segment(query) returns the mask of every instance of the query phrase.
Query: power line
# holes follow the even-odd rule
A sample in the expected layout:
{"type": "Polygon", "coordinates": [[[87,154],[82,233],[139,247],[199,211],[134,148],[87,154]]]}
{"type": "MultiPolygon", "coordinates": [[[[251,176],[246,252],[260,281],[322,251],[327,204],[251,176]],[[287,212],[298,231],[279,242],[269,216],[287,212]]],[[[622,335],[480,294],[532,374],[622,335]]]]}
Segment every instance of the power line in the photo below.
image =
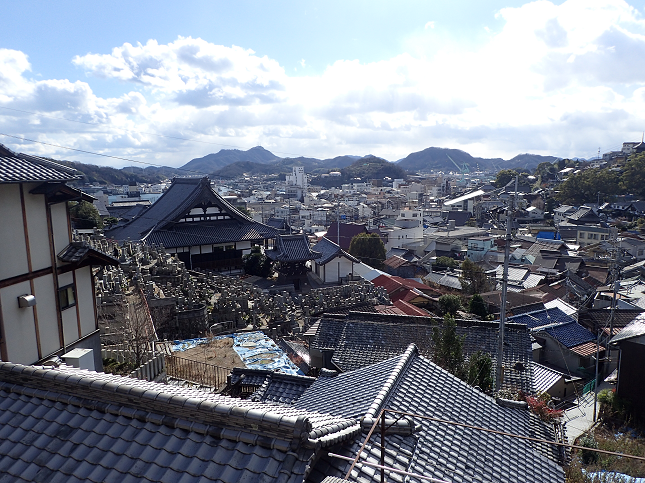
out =
{"type": "MultiPolygon", "coordinates": [[[[126,132],[148,135],[165,138],[186,141],[238,149],[243,149],[245,148],[235,145],[226,144],[187,138],[160,134],[123,128],[109,125],[109,127],[126,132]]],[[[106,126],[106,124],[75,120],[62,117],[50,116],[35,112],[12,108],[4,106],[0,106],[1,109],[9,110],[38,116],[50,119],[59,120],[93,126],[106,126]]],[[[307,157],[307,156],[301,154],[277,151],[271,151],[274,153],[284,154],[292,156],[307,157]]]]}
{"type": "MultiPolygon", "coordinates": [[[[110,155],[83,150],[66,146],[43,142],[0,132],[1,135],[21,140],[45,145],[93,155],[98,156],[115,159],[162,168],[167,168],[196,174],[201,176],[205,173],[183,168],[172,168],[154,163],[148,162],[110,155]]],[[[222,176],[218,175],[218,177],[230,178],[230,176],[222,176]]]]}

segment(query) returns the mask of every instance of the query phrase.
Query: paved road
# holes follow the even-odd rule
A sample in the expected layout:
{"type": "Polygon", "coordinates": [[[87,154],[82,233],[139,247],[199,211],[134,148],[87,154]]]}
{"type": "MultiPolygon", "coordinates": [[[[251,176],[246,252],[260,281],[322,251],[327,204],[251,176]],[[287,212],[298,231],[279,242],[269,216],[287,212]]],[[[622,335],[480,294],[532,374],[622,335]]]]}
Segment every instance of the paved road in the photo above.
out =
{"type": "MultiPolygon", "coordinates": [[[[565,411],[564,421],[566,424],[567,437],[570,445],[581,435],[592,427],[594,423],[593,417],[594,401],[594,392],[591,391],[577,400],[578,406],[565,411]]],[[[608,383],[603,382],[596,390],[599,392],[604,389],[615,387],[608,383]]],[[[599,403],[596,410],[599,411],[599,403]]]]}

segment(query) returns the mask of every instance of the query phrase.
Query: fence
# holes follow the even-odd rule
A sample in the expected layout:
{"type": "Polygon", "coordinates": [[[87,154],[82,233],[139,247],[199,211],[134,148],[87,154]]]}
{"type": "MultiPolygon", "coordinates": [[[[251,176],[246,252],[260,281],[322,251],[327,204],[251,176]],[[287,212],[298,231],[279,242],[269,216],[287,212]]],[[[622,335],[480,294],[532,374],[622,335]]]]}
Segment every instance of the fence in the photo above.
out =
{"type": "Polygon", "coordinates": [[[215,387],[219,389],[226,385],[227,379],[230,369],[225,368],[201,362],[183,358],[171,355],[165,357],[166,372],[168,376],[188,381],[205,386],[215,387]]]}
{"type": "Polygon", "coordinates": [[[135,370],[130,373],[130,377],[144,380],[149,381],[153,381],[161,374],[165,371],[165,358],[164,354],[159,354],[135,370]]]}

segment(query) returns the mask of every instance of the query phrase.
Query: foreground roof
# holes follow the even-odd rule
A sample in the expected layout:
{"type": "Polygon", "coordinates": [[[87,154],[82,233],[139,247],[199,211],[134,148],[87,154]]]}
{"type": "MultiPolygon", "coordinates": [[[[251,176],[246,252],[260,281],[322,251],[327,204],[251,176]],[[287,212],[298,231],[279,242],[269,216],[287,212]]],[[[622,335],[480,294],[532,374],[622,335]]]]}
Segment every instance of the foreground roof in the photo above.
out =
{"type": "Polygon", "coordinates": [[[346,418],[289,407],[236,399],[190,389],[64,367],[50,368],[0,363],[0,474],[9,475],[12,481],[89,482],[196,482],[223,481],[229,483],[245,481],[262,482],[299,482],[305,479],[316,451],[360,434],[360,423],[346,418]]]}
{"type": "MultiPolygon", "coordinates": [[[[387,359],[401,353],[411,343],[417,344],[422,354],[430,359],[433,349],[432,330],[441,322],[428,317],[391,315],[353,312],[344,318],[322,318],[316,329],[316,334],[310,345],[313,349],[328,351],[333,351],[332,362],[336,367],[344,372],[364,367],[387,359]]],[[[526,326],[507,322],[505,330],[505,348],[503,356],[505,364],[504,385],[510,388],[521,389],[528,393],[533,391],[530,367],[532,359],[530,334],[526,326]]],[[[497,356],[498,340],[498,322],[463,320],[457,320],[457,334],[465,337],[464,352],[467,357],[478,351],[487,352],[495,362],[497,356]]]]}
{"type": "Polygon", "coordinates": [[[55,162],[39,157],[14,152],[0,143],[0,183],[44,182],[62,182],[82,179],[82,174],[76,170],[55,162]]]}
{"type": "MultiPolygon", "coordinates": [[[[363,418],[363,433],[367,432],[382,408],[402,411],[515,434],[553,440],[552,429],[526,410],[501,407],[490,397],[478,391],[418,354],[416,346],[412,345],[402,355],[362,369],[334,376],[323,374],[295,404],[297,408],[325,412],[348,418],[363,418]]],[[[385,465],[401,470],[454,482],[564,482],[564,472],[557,462],[558,455],[553,446],[412,417],[406,417],[396,425],[397,434],[387,434],[385,444],[385,465]]],[[[321,482],[327,477],[344,477],[352,463],[328,456],[327,451],[311,473],[308,481],[321,482]]],[[[360,460],[378,464],[380,459],[380,434],[375,434],[366,444],[360,460]]],[[[378,469],[357,465],[348,479],[354,482],[371,482],[378,478],[378,469]]],[[[351,458],[356,457],[364,438],[345,442],[333,448],[331,452],[351,458]]],[[[386,472],[386,481],[418,481],[404,476],[386,472]]],[[[396,419],[396,414],[388,414],[388,418],[396,419]]]]}
{"type": "Polygon", "coordinates": [[[333,259],[338,256],[344,257],[355,263],[360,263],[360,260],[343,250],[339,245],[325,237],[322,237],[318,243],[312,248],[313,251],[321,253],[321,257],[315,260],[315,263],[319,265],[324,265],[333,259]]]}

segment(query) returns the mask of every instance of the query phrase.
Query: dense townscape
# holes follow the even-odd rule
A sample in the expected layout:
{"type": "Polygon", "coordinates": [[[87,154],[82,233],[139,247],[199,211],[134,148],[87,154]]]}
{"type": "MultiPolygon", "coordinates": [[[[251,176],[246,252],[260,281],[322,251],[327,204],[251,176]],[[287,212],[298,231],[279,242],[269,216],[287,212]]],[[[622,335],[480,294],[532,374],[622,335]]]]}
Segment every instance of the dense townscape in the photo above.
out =
{"type": "Polygon", "coordinates": [[[645,412],[645,388],[641,377],[645,354],[645,155],[645,142],[624,142],[622,148],[591,160],[524,155],[499,166],[492,160],[467,163],[467,153],[431,148],[394,164],[375,157],[344,157],[326,162],[280,160],[262,148],[208,156],[171,171],[155,170],[155,182],[144,182],[145,169],[109,170],[19,153],[0,144],[0,332],[0,473],[13,481],[107,481],[340,482],[344,481],[539,482],[585,481],[603,469],[643,476],[642,466],[627,466],[629,458],[603,453],[604,433],[627,424],[633,433],[615,437],[639,440],[645,412]],[[236,158],[228,165],[207,164],[225,156],[236,158]],[[118,173],[119,184],[105,181],[118,173]]]}

